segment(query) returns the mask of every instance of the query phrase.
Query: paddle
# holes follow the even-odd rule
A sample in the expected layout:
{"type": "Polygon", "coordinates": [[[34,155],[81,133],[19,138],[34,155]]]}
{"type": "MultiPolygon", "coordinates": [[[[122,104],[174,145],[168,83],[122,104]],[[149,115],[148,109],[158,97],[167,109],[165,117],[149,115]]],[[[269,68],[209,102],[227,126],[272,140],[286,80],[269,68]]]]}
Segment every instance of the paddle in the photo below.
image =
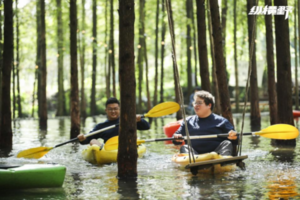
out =
{"type": "MultiPolygon", "coordinates": [[[[145,117],[159,117],[171,114],[177,112],[180,108],[179,104],[175,102],[165,102],[159,104],[155,106],[146,114],[142,115],[143,119],[145,117]]],[[[38,159],[42,157],[46,154],[51,150],[58,147],[62,146],[66,144],[78,141],[78,138],[74,138],[70,140],[57,145],[53,147],[38,147],[25,150],[18,153],[17,157],[20,158],[27,158],[38,159]]],[[[93,132],[85,136],[85,137],[89,137],[98,133],[114,128],[120,124],[115,124],[99,130],[93,132]]]]}
{"type": "MultiPolygon", "coordinates": [[[[260,131],[256,132],[243,133],[243,135],[247,135],[260,136],[272,139],[285,140],[294,139],[298,137],[299,133],[298,129],[295,127],[291,125],[285,124],[275,124],[277,125],[272,125],[260,131]]],[[[109,139],[105,144],[105,148],[106,150],[110,150],[117,149],[119,141],[118,140],[118,136],[109,139]]],[[[228,133],[221,133],[223,134],[210,135],[190,136],[190,139],[202,139],[213,138],[228,137],[228,133]]],[[[139,140],[138,138],[137,143],[138,145],[147,142],[167,141],[176,139],[174,138],[161,138],[159,139],[155,139],[139,140]]],[[[185,137],[181,138],[177,138],[176,140],[186,140],[187,138],[188,137],[185,137]]]]}

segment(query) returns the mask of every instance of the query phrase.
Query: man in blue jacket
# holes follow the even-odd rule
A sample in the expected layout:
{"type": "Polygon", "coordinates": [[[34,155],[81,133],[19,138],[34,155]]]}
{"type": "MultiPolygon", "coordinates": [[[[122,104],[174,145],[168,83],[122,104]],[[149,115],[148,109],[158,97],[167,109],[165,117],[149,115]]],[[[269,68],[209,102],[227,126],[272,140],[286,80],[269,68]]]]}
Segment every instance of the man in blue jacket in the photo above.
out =
{"type": "MultiPolygon", "coordinates": [[[[107,120],[103,122],[96,125],[91,132],[92,132],[114,125],[119,124],[120,110],[120,103],[116,98],[112,97],[106,101],[106,109],[105,109],[107,116],[107,120]]],[[[101,147],[102,147],[102,144],[96,139],[101,138],[104,140],[104,143],[109,139],[113,137],[118,135],[119,131],[119,126],[116,126],[116,127],[109,129],[86,138],[84,134],[79,134],[77,137],[79,140],[81,144],[88,144],[92,145],[95,144],[101,147]]],[[[145,120],[141,118],[141,115],[136,115],[137,127],[138,130],[146,130],[150,129],[150,127],[149,123],[145,120]]]]}
{"type": "MultiPolygon", "coordinates": [[[[225,156],[231,156],[233,152],[233,144],[237,144],[237,136],[233,126],[227,119],[212,112],[214,107],[215,101],[213,95],[206,91],[202,90],[195,93],[194,96],[194,100],[193,104],[196,115],[191,116],[186,119],[187,126],[190,136],[207,135],[214,135],[223,133],[227,133],[229,134],[228,138],[215,138],[199,139],[195,139],[191,140],[191,145],[193,150],[195,154],[199,154],[208,153],[213,151],[225,156]]],[[[174,134],[173,137],[176,138],[180,138],[186,135],[185,124],[183,121],[180,127],[174,134]]],[[[188,145],[183,145],[180,149],[180,153],[188,153],[188,145]]],[[[172,142],[176,145],[182,143],[182,140],[176,140],[172,142]]]]}

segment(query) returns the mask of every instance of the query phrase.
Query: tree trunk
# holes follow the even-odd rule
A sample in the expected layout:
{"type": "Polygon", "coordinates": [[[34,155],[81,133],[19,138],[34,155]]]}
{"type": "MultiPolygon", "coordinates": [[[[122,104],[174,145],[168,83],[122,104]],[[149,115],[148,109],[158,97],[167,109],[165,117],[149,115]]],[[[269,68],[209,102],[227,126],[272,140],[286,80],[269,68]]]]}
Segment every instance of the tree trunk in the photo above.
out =
{"type": "Polygon", "coordinates": [[[189,97],[192,92],[193,94],[192,81],[193,78],[191,61],[192,48],[191,50],[192,45],[191,32],[191,28],[192,16],[191,16],[193,12],[192,13],[193,7],[192,9],[191,4],[192,0],[186,0],[186,6],[187,22],[186,29],[187,27],[186,43],[186,51],[187,67],[186,65],[187,73],[187,94],[185,100],[188,104],[189,102],[189,97]]]}
{"type": "Polygon", "coordinates": [[[239,111],[239,85],[238,70],[237,53],[237,20],[236,22],[237,16],[236,10],[237,4],[237,0],[234,0],[234,62],[235,80],[235,103],[236,113],[240,112],[239,111]]]}
{"type": "MultiPolygon", "coordinates": [[[[274,52],[273,43],[274,45],[273,38],[272,17],[271,15],[270,15],[265,15],[266,36],[266,48],[267,56],[266,54],[267,59],[268,79],[268,90],[269,100],[270,120],[271,124],[275,124],[278,123],[277,104],[277,95],[276,91],[275,74],[274,52]]],[[[271,5],[273,1],[269,0],[265,0],[265,5],[271,5]]]]}
{"type": "Polygon", "coordinates": [[[217,114],[221,115],[222,112],[221,111],[220,99],[218,83],[216,72],[216,65],[214,47],[214,43],[212,33],[211,15],[210,12],[210,4],[208,0],[207,2],[207,13],[209,29],[209,35],[211,48],[212,66],[212,84],[213,84],[212,88],[212,92],[215,98],[215,107],[213,112],[217,114]]]}
{"type": "Polygon", "coordinates": [[[71,107],[70,111],[71,113],[71,138],[75,138],[80,132],[80,116],[79,105],[78,84],[78,79],[77,58],[77,7],[76,0],[70,0],[70,59],[71,67],[70,65],[71,73],[71,97],[70,95],[71,107]]]}
{"type": "MultiPolygon", "coordinates": [[[[3,44],[4,43],[0,42],[0,123],[1,125],[2,115],[2,105],[1,107],[2,103],[2,78],[3,62],[3,44]]],[[[3,35],[2,28],[3,23],[2,25],[3,19],[4,19],[2,14],[2,10],[0,10],[0,39],[2,42],[3,38],[2,33],[3,35]]],[[[0,1],[0,5],[2,8],[2,1],[0,1]]],[[[1,129],[0,132],[1,134],[1,129]]]]}
{"type": "MultiPolygon", "coordinates": [[[[146,79],[146,86],[147,102],[147,110],[150,110],[152,106],[151,102],[151,98],[149,86],[149,78],[148,80],[149,74],[148,64],[147,53],[147,47],[146,40],[144,40],[144,53],[145,63],[146,79]]],[[[150,123],[152,120],[152,118],[150,118],[150,123]]]]}
{"type": "MultiPolygon", "coordinates": [[[[276,39],[277,73],[277,89],[278,99],[278,123],[284,123],[294,125],[293,117],[292,112],[292,96],[291,73],[290,50],[289,37],[289,21],[285,19],[285,15],[275,15],[275,33],[276,39]]],[[[274,6],[287,6],[287,1],[285,0],[274,0],[274,6]]],[[[294,140],[279,141],[276,143],[280,144],[284,144],[295,145],[297,140],[293,139],[294,140]]]]}
{"type": "MultiPolygon", "coordinates": [[[[256,47],[255,43],[256,31],[256,26],[255,17],[257,16],[252,15],[248,15],[248,27],[249,47],[249,64],[251,68],[250,83],[250,94],[251,120],[251,125],[253,129],[251,130],[259,130],[261,125],[261,119],[259,107],[258,87],[257,84],[257,75],[256,54],[256,47]]],[[[249,13],[251,8],[255,5],[253,0],[247,0],[247,13],[249,13]]]]}
{"type": "Polygon", "coordinates": [[[216,70],[218,82],[219,91],[222,91],[218,94],[220,94],[220,102],[222,110],[222,116],[226,118],[233,124],[232,112],[231,111],[230,99],[227,81],[226,70],[224,62],[223,48],[222,41],[222,30],[220,22],[220,18],[218,2],[214,0],[210,0],[212,24],[213,34],[214,43],[214,47],[216,66],[216,70]]]}
{"type": "Polygon", "coordinates": [[[36,88],[36,83],[38,79],[38,69],[36,65],[34,72],[35,70],[34,79],[33,87],[32,100],[32,106],[31,117],[34,118],[34,112],[36,96],[36,90],[37,86],[36,88]]]}
{"type": "Polygon", "coordinates": [[[63,46],[64,41],[63,32],[62,10],[61,0],[56,0],[57,6],[57,46],[58,54],[57,58],[58,68],[58,90],[57,107],[57,111],[56,116],[62,116],[66,115],[65,99],[64,82],[64,72],[63,68],[64,68],[63,60],[64,56],[63,52],[64,44],[63,46]]]}
{"type": "Polygon", "coordinates": [[[161,40],[161,77],[160,94],[160,102],[164,102],[164,61],[165,43],[165,38],[166,24],[164,20],[165,18],[165,0],[162,0],[162,17],[161,21],[162,21],[161,40]]]}
{"type": "Polygon", "coordinates": [[[15,71],[14,55],[14,50],[13,48],[13,52],[12,55],[13,53],[12,64],[12,94],[13,92],[12,96],[13,100],[12,103],[13,101],[12,105],[13,103],[12,110],[13,110],[12,113],[12,119],[15,119],[16,107],[16,89],[14,88],[16,88],[15,84],[16,86],[15,81],[16,83],[15,76],[16,78],[15,71]]]}
{"type": "Polygon", "coordinates": [[[198,86],[198,77],[200,77],[197,72],[198,72],[197,54],[196,34],[197,30],[195,26],[195,22],[194,11],[193,1],[191,1],[191,17],[192,23],[193,39],[193,45],[194,61],[194,72],[195,86],[198,86]]]}
{"type": "Polygon", "coordinates": [[[91,105],[90,107],[91,111],[90,115],[93,116],[97,114],[96,111],[96,76],[97,68],[96,70],[97,64],[97,5],[96,0],[93,0],[93,52],[92,59],[93,63],[92,76],[91,95],[91,105]]]}
{"type": "MultiPolygon", "coordinates": [[[[159,16],[159,0],[157,0],[156,5],[156,18],[155,35],[155,74],[154,87],[153,104],[155,105],[157,104],[158,82],[158,32],[159,16]]],[[[150,101],[149,99],[148,101],[150,101]]],[[[148,77],[147,78],[148,80],[148,77]]]]}
{"type": "Polygon", "coordinates": [[[134,0],[119,0],[119,31],[120,29],[119,39],[120,43],[119,44],[119,71],[121,94],[121,110],[120,121],[119,136],[118,171],[118,177],[122,179],[131,178],[137,178],[137,157],[138,159],[136,140],[136,103],[135,105],[136,97],[136,93],[134,58],[134,23],[135,19],[134,8],[134,0]]]}
{"type": "Polygon", "coordinates": [[[143,56],[144,52],[143,49],[145,48],[143,44],[144,44],[144,12],[145,0],[140,0],[139,3],[139,39],[138,54],[137,58],[138,74],[138,103],[137,112],[140,113],[142,112],[142,95],[143,77],[143,56]]]}
{"type": "Polygon", "coordinates": [[[208,62],[207,50],[207,46],[206,39],[207,41],[206,35],[206,31],[205,12],[205,0],[198,0],[196,1],[197,5],[197,19],[198,39],[198,49],[200,65],[201,86],[202,89],[207,91],[209,92],[211,91],[210,80],[208,62]]]}
{"type": "Polygon", "coordinates": [[[227,67],[226,58],[226,23],[227,11],[228,7],[227,0],[223,0],[225,1],[222,1],[222,29],[223,45],[223,49],[224,59],[224,63],[225,69],[227,68],[226,65],[227,67]]]}
{"type": "MultiPolygon", "coordinates": [[[[166,3],[167,9],[169,9],[169,14],[168,19],[169,27],[171,38],[173,38],[174,40],[173,39],[174,44],[174,48],[172,52],[173,54],[173,76],[174,80],[175,96],[175,101],[180,104],[181,104],[180,99],[180,90],[178,81],[179,81],[176,77],[176,71],[178,71],[177,65],[175,57],[176,56],[175,49],[175,42],[174,27],[174,22],[173,18],[172,9],[171,1],[169,0],[167,0],[166,3]]],[[[176,114],[176,119],[179,120],[183,118],[181,109],[176,114]]]]}
{"type": "Polygon", "coordinates": [[[12,0],[5,0],[4,3],[4,39],[3,52],[2,85],[2,96],[3,94],[2,103],[2,113],[0,135],[0,148],[4,149],[12,150],[12,138],[11,115],[11,95],[10,91],[11,87],[11,67],[13,62],[12,58],[13,58],[13,6],[12,0]]]}
{"type": "Polygon", "coordinates": [[[39,109],[40,113],[39,120],[40,129],[45,130],[47,129],[47,96],[46,98],[47,92],[47,77],[46,56],[46,36],[45,15],[45,0],[40,0],[40,9],[41,19],[40,23],[41,27],[40,31],[40,46],[41,44],[40,52],[41,50],[40,57],[40,71],[41,75],[39,80],[40,82],[40,89],[39,94],[40,92],[39,109]]]}
{"type": "MultiPolygon", "coordinates": [[[[36,58],[36,67],[35,65],[36,72],[37,88],[36,86],[37,91],[37,95],[38,113],[38,118],[40,118],[41,114],[41,110],[39,106],[41,104],[40,102],[40,98],[41,92],[40,94],[41,88],[41,41],[40,43],[41,39],[41,13],[40,4],[40,0],[37,0],[36,11],[36,25],[37,29],[36,32],[37,38],[36,58]]],[[[33,108],[34,110],[34,106],[33,104],[33,108]]],[[[33,101],[34,103],[34,98],[33,101]]]]}
{"type": "Polygon", "coordinates": [[[105,65],[104,63],[105,69],[105,73],[106,89],[106,94],[107,100],[110,96],[110,92],[111,94],[110,87],[110,65],[108,61],[107,62],[108,55],[107,40],[108,24],[107,14],[108,10],[108,0],[106,0],[105,3],[105,35],[104,40],[105,44],[104,49],[104,59],[105,65]]]}
{"type": "Polygon", "coordinates": [[[87,116],[86,109],[86,105],[85,90],[85,86],[84,82],[85,78],[85,72],[84,74],[85,68],[85,0],[82,0],[82,12],[81,31],[81,38],[80,42],[81,46],[79,49],[80,49],[80,59],[81,77],[81,92],[80,111],[80,115],[84,122],[87,116]]]}
{"type": "Polygon", "coordinates": [[[17,97],[18,113],[18,117],[21,118],[22,116],[22,107],[21,102],[20,85],[20,79],[19,72],[20,64],[19,47],[19,35],[20,37],[19,30],[19,9],[17,8],[18,4],[18,0],[16,0],[16,4],[15,2],[16,8],[16,22],[17,20],[16,27],[16,70],[17,88],[17,97]]]}
{"type": "MultiPolygon", "coordinates": [[[[300,16],[299,9],[299,5],[300,5],[298,0],[295,0],[294,22],[295,23],[294,28],[295,42],[294,40],[295,46],[295,88],[294,86],[295,90],[295,109],[298,110],[299,110],[299,94],[298,77],[298,59],[297,38],[297,16],[297,10],[298,12],[298,31],[300,28],[300,24],[299,20],[300,16]],[[298,6],[298,11],[297,9],[298,6]]],[[[300,47],[300,44],[299,45],[300,47]]]]}
{"type": "Polygon", "coordinates": [[[113,84],[112,90],[113,96],[116,97],[116,88],[115,67],[115,59],[114,42],[114,25],[113,8],[113,0],[111,0],[110,12],[110,50],[111,48],[110,60],[112,72],[112,86],[113,84]]]}

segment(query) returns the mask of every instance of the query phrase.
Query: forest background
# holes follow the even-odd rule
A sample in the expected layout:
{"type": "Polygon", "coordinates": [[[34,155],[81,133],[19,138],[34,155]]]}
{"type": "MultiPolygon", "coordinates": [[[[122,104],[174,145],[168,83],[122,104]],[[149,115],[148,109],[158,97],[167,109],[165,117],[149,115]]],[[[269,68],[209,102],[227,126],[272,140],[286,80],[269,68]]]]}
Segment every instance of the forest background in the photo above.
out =
{"type": "MultiPolygon", "coordinates": [[[[113,0],[99,1],[83,0],[77,1],[78,27],[77,36],[78,42],[79,84],[81,103],[81,116],[89,116],[104,114],[104,103],[108,97],[113,96],[119,98],[118,55],[119,20],[118,9],[118,2],[113,0]]],[[[135,48],[137,87],[137,109],[139,113],[145,112],[159,102],[175,100],[175,93],[171,44],[170,37],[168,33],[166,11],[164,7],[164,1],[141,0],[135,2],[135,48]]],[[[37,99],[39,90],[37,81],[39,72],[38,58],[39,11],[41,1],[14,1],[14,65],[12,71],[12,117],[37,117],[38,108],[37,99]]],[[[46,87],[48,117],[68,116],[70,112],[70,52],[69,1],[58,1],[45,1],[45,24],[47,80],[46,87]]],[[[229,1],[219,1],[222,25],[225,64],[229,87],[229,94],[232,102],[243,101],[245,97],[245,87],[248,74],[249,56],[249,39],[247,19],[248,15],[247,1],[229,1]],[[237,57],[238,74],[235,76],[235,56],[237,57]],[[233,50],[236,43],[236,56],[233,50]],[[236,80],[238,75],[238,90],[236,80]],[[238,92],[238,98],[235,97],[238,92]]],[[[188,1],[172,1],[172,7],[176,40],[177,58],[180,76],[180,84],[182,87],[186,105],[195,86],[202,86],[200,76],[197,16],[196,2],[188,1]]],[[[267,83],[266,34],[264,15],[258,15],[256,23],[255,51],[257,63],[257,79],[259,99],[266,101],[268,97],[267,83]]],[[[297,1],[288,1],[289,5],[293,7],[293,12],[289,13],[291,68],[293,72],[297,71],[297,1]]],[[[211,29],[206,27],[207,52],[212,52],[211,43],[211,29]]],[[[212,54],[208,53],[208,64],[211,75],[209,79],[213,83],[213,60],[212,54]]],[[[209,10],[205,3],[206,26],[209,27],[210,23],[209,10]]],[[[259,6],[265,6],[264,1],[258,1],[259,6]]],[[[296,81],[297,73],[293,73],[292,79],[296,81]]],[[[3,22],[3,14],[0,18],[3,22]]]]}

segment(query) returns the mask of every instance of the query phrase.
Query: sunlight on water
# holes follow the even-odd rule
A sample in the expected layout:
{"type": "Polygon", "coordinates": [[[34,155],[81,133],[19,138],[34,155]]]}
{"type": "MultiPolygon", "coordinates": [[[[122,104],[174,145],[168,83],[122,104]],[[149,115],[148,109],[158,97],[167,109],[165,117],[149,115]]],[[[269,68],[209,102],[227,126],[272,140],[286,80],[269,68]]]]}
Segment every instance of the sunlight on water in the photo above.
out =
{"type": "MultiPolygon", "coordinates": [[[[14,164],[19,165],[31,163],[56,163],[66,166],[67,172],[63,188],[24,190],[20,193],[5,191],[3,198],[10,199],[16,198],[33,199],[254,199],[266,199],[291,197],[295,199],[300,198],[298,189],[300,173],[300,155],[299,148],[280,148],[271,145],[271,140],[266,138],[246,136],[243,138],[242,155],[248,155],[248,159],[244,160],[247,169],[243,171],[236,166],[236,170],[219,174],[206,173],[193,176],[190,172],[175,165],[171,160],[172,155],[178,152],[178,147],[166,142],[156,142],[146,143],[147,150],[143,157],[138,160],[138,177],[136,181],[120,181],[116,178],[118,169],[117,164],[101,165],[93,165],[81,159],[81,153],[85,146],[78,144],[69,144],[53,149],[39,160],[33,160],[15,157],[18,152],[25,149],[42,146],[53,146],[69,140],[69,134],[70,120],[67,118],[49,119],[48,130],[43,132],[38,130],[38,120],[20,120],[14,122],[14,146],[8,157],[0,157],[0,164],[14,164]]],[[[174,118],[163,118],[153,121],[151,130],[137,133],[139,139],[162,138],[166,137],[161,128],[169,122],[175,121],[174,118]]],[[[95,122],[92,118],[88,118],[81,132],[88,133],[97,122],[105,121],[104,117],[97,117],[95,122]]],[[[268,116],[262,116],[262,127],[269,127],[268,116]]],[[[242,122],[235,118],[236,129],[239,131],[242,122]]],[[[244,131],[250,131],[248,118],[246,118],[244,131]]]]}

